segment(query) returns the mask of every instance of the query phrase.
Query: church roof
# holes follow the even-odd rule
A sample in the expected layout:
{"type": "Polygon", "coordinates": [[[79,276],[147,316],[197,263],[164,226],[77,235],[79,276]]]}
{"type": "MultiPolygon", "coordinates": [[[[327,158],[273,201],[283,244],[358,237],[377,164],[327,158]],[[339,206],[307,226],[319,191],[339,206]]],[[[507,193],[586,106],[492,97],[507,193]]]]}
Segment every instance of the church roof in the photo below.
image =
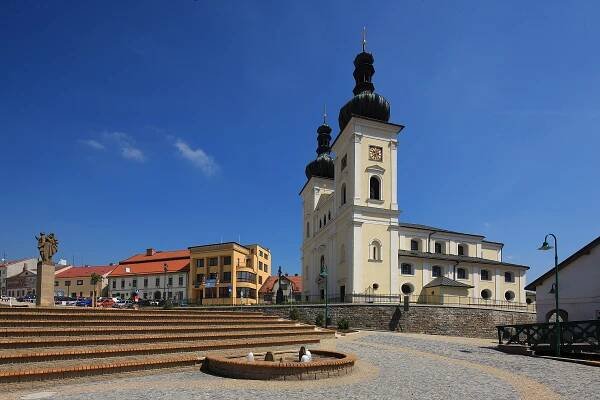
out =
{"type": "MultiPolygon", "coordinates": [[[[426,225],[410,223],[399,223],[400,227],[416,229],[431,231],[442,233],[448,233],[457,234],[476,237],[480,238],[484,238],[486,236],[476,234],[472,234],[463,232],[449,230],[442,228],[435,227],[426,225]]],[[[492,243],[497,243],[495,242],[489,242],[492,243]]]]}
{"type": "Polygon", "coordinates": [[[438,260],[470,263],[477,264],[482,264],[502,266],[523,268],[528,269],[530,268],[528,266],[492,260],[482,258],[465,256],[445,254],[433,253],[429,253],[417,251],[399,250],[398,253],[401,256],[430,259],[434,260],[438,260]]]}
{"type": "Polygon", "coordinates": [[[439,277],[434,279],[430,282],[428,284],[424,285],[424,288],[444,286],[448,287],[471,288],[473,288],[473,286],[445,277],[439,277]]]}

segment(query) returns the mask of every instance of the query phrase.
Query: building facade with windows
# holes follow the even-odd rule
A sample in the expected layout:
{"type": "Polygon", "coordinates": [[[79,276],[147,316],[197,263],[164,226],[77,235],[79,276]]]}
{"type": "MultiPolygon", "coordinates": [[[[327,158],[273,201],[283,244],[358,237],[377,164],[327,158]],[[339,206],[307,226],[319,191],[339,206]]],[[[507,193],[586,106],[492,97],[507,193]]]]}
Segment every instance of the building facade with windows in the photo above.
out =
{"type": "Polygon", "coordinates": [[[4,261],[0,263],[0,295],[10,295],[7,290],[7,279],[15,276],[22,273],[25,270],[36,271],[38,259],[36,258],[22,258],[24,259],[10,260],[4,261]]]}
{"type": "Polygon", "coordinates": [[[302,231],[302,259],[303,293],[306,299],[324,296],[327,281],[329,297],[354,302],[362,296],[393,296],[408,295],[426,301],[428,295],[433,301],[442,302],[451,296],[476,298],[489,302],[496,301],[525,302],[525,279],[527,266],[502,262],[503,244],[484,240],[484,236],[459,232],[416,224],[401,223],[398,202],[398,176],[397,172],[398,138],[404,127],[389,122],[390,106],[386,99],[375,92],[371,79],[374,73],[373,56],[363,50],[354,60],[356,85],[353,91],[354,95],[341,109],[338,117],[339,133],[331,145],[331,129],[325,120],[317,130],[317,158],[306,166],[307,181],[300,192],[303,216],[302,231]],[[323,279],[321,272],[326,267],[328,279],[323,279]]]}
{"type": "Polygon", "coordinates": [[[176,302],[187,301],[188,282],[190,259],[190,253],[187,249],[171,251],[160,251],[150,248],[144,253],[140,253],[120,262],[108,275],[108,296],[126,299],[137,297],[141,299],[155,300],[170,299],[176,302]]]}
{"type": "Polygon", "coordinates": [[[108,274],[113,271],[117,266],[88,266],[72,267],[61,270],[55,274],[54,291],[54,296],[83,297],[93,297],[95,289],[96,291],[96,296],[108,296],[108,274]],[[91,283],[91,276],[95,273],[103,278],[96,286],[91,283]]]}
{"type": "MultiPolygon", "coordinates": [[[[290,276],[286,274],[281,276],[281,287],[283,295],[283,300],[285,303],[302,301],[302,277],[297,274],[290,276]]],[[[259,291],[260,302],[270,304],[276,304],[276,294],[280,287],[278,275],[272,275],[264,282],[259,291]]]]}
{"type": "Polygon", "coordinates": [[[188,291],[190,302],[194,304],[254,304],[258,302],[258,291],[271,273],[271,253],[266,247],[256,244],[244,245],[234,242],[203,245],[190,247],[190,283],[188,291]]]}

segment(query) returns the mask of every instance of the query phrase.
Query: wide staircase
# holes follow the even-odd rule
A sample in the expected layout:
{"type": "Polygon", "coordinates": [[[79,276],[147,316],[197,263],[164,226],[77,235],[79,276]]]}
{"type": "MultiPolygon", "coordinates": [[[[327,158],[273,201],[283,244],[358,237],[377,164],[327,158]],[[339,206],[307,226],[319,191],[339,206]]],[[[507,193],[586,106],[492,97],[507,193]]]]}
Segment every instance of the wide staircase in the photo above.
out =
{"type": "Polygon", "coordinates": [[[334,333],[311,326],[253,312],[178,310],[134,310],[51,308],[4,308],[0,309],[0,383],[51,379],[149,369],[195,365],[199,363],[203,352],[212,351],[269,349],[281,346],[299,346],[318,342],[324,338],[331,338],[334,333]]]}

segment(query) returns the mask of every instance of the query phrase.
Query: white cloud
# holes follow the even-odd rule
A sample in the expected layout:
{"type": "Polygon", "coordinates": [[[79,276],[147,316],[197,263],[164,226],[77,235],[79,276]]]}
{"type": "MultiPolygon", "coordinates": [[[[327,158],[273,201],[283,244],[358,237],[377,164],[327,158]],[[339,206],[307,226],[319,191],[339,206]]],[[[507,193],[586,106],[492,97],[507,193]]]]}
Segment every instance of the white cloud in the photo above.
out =
{"type": "Polygon", "coordinates": [[[88,139],[86,140],[80,140],[80,144],[81,143],[88,146],[89,147],[98,150],[104,150],[105,148],[105,146],[101,143],[96,140],[92,139],[88,139]]]}
{"type": "Polygon", "coordinates": [[[132,137],[126,133],[120,132],[112,132],[108,133],[104,133],[104,137],[116,142],[122,156],[127,159],[139,162],[144,162],[146,158],[144,152],[139,148],[134,145],[134,141],[132,137]]]}
{"type": "Polygon", "coordinates": [[[180,155],[202,171],[205,175],[210,176],[216,173],[219,167],[214,158],[206,154],[201,148],[193,149],[186,143],[180,139],[177,139],[174,145],[178,150],[180,155]]]}

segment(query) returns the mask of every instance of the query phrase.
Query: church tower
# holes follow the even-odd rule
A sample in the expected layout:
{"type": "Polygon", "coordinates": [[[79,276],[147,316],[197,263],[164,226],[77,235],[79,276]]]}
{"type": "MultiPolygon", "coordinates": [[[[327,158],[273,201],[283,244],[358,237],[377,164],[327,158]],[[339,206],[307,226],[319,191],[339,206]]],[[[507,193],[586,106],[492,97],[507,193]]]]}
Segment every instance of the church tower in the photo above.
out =
{"type": "Polygon", "coordinates": [[[309,180],[301,192],[304,202],[304,217],[305,231],[302,250],[304,289],[306,295],[323,297],[324,283],[318,273],[323,264],[328,270],[327,289],[329,296],[344,301],[352,301],[352,295],[381,295],[398,294],[398,252],[399,248],[397,186],[397,136],[403,126],[389,123],[390,109],[389,102],[375,91],[372,79],[375,71],[373,54],[366,52],[364,37],[363,48],[354,61],[354,95],[340,110],[338,120],[340,131],[330,148],[327,140],[327,155],[333,151],[333,171],[325,177],[319,162],[320,155],[307,168],[307,176],[309,180]],[[309,176],[309,170],[320,173],[309,176]]]}

